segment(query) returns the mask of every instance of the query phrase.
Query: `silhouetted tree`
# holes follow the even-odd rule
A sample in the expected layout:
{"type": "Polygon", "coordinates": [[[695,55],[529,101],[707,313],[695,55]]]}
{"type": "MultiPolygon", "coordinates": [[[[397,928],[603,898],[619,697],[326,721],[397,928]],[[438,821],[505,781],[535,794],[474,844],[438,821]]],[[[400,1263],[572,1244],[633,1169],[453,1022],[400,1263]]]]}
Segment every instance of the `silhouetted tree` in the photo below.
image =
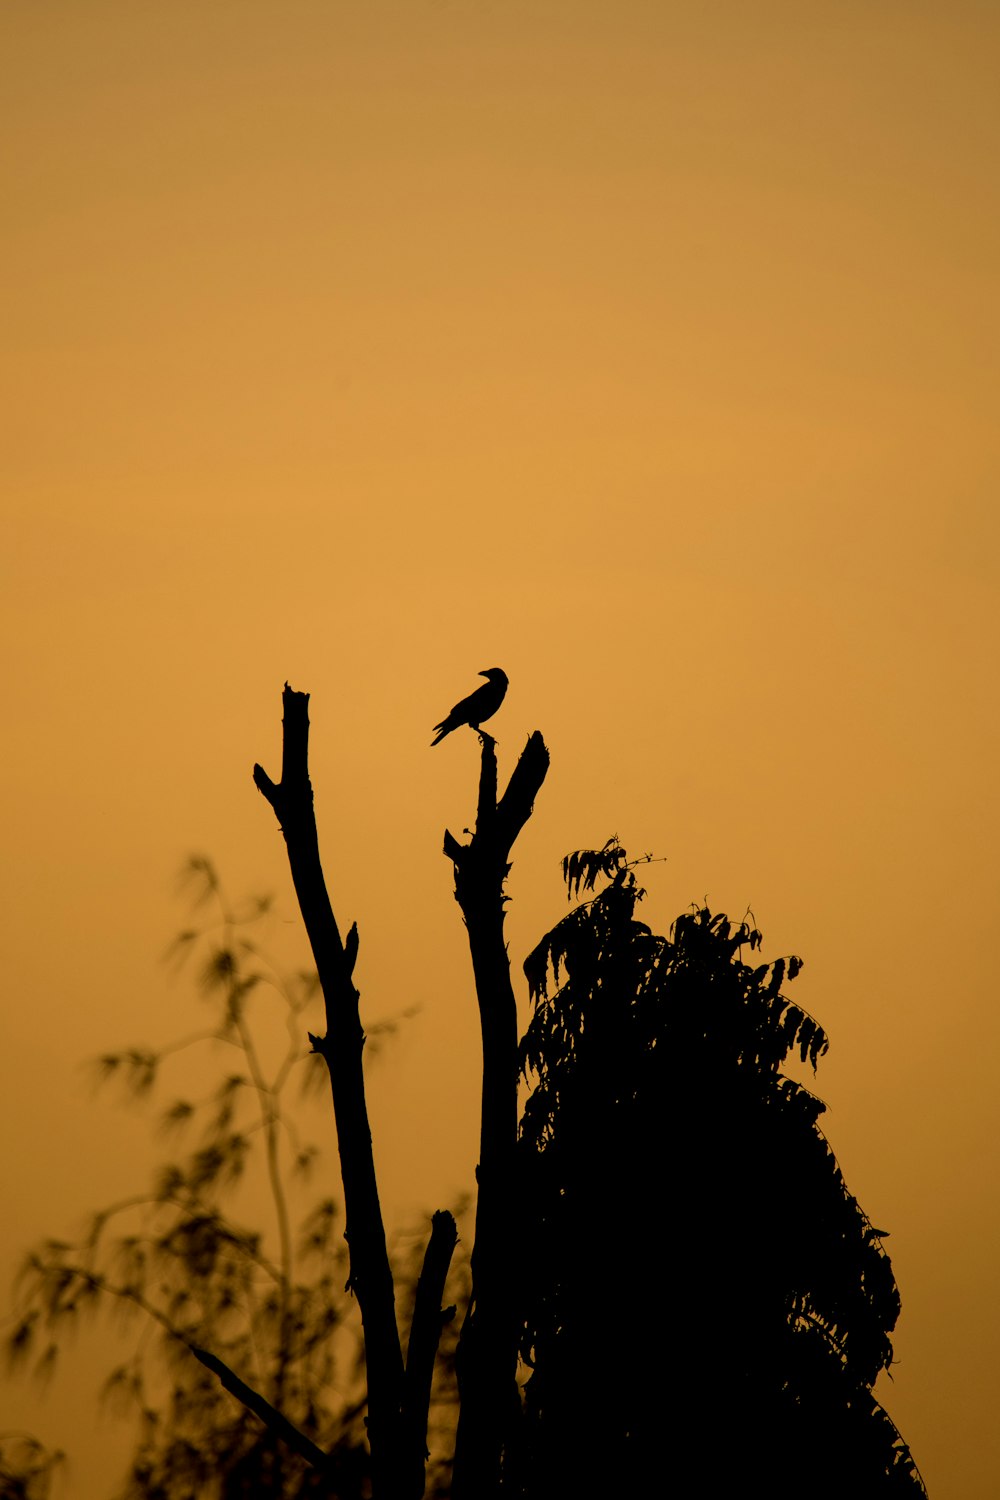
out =
{"type": "MultiPolygon", "coordinates": [[[[466,844],[444,834],[468,938],[484,1043],[481,1130],[471,1287],[454,1354],[460,1402],[451,1493],[455,1500],[538,1500],[550,1496],[767,1494],[771,1500],[828,1500],[848,1494],[913,1500],[924,1490],[908,1449],[872,1393],[879,1372],[888,1368],[899,1299],[882,1239],[847,1189],[818,1123],[824,1104],[781,1068],[793,1050],[814,1069],[828,1042],[821,1026],[782,992],[801,966],[797,957],[753,965],[761,933],[696,906],[660,938],[634,916],[643,893],[617,840],[563,862],[571,897],[589,896],[544,938],[524,965],[535,1009],[521,1047],[503,927],[510,853],[548,770],[548,750],[533,733],[500,795],[495,741],[482,730],[476,825],[466,844]],[[531,1084],[518,1127],[518,1070],[531,1084]],[[518,1355],[529,1374],[518,1390],[518,1355]]],[[[114,1287],[52,1248],[44,1267],[51,1311],[105,1289],[143,1305],[142,1278],[165,1250],[180,1257],[169,1332],[185,1349],[168,1431],[182,1436],[182,1482],[191,1485],[185,1413],[213,1402],[207,1371],[263,1422],[234,1463],[214,1455],[200,1484],[225,1467],[220,1500],[243,1494],[349,1495],[369,1464],[373,1500],[418,1500],[425,1493],[428,1417],[433,1372],[450,1314],[441,1301],[457,1233],[451,1213],[435,1213],[420,1272],[408,1284],[401,1318],[379,1200],[361,1061],[365,1038],[353,976],[359,946],[355,924],[341,937],[321,867],[308,763],[308,696],[285,686],[281,782],[254,767],[254,781],[277,815],[322,994],[327,1032],[308,1037],[331,1082],[345,1203],[346,1277],[361,1312],[365,1392],[337,1418],[322,1409],[323,1372],[334,1330],[332,1209],[313,1228],[321,1281],[301,1288],[286,1272],[287,1225],[263,1329],[270,1356],[255,1372],[250,1340],[230,1328],[246,1284],[226,1282],[228,1259],[260,1265],[260,1247],[218,1218],[204,1187],[240,1170],[246,1144],[227,1125],[225,1094],[216,1101],[218,1148],[163,1184],[155,1205],[179,1204],[181,1218],[151,1243],[126,1245],[123,1286],[114,1287]],[[364,1412],[368,1459],[358,1441],[364,1412]],[[284,1481],[294,1461],[299,1489],[284,1481]],[[193,1300],[201,1321],[184,1323],[193,1300]]],[[[248,984],[227,943],[210,967],[226,996],[226,1027],[238,1029],[248,984]]],[[[249,1065],[267,1143],[277,1128],[259,1066],[249,1065]]],[[[145,1473],[137,1496],[181,1496],[191,1489],[151,1489],[145,1473]]],[[[142,1079],[147,1058],[127,1055],[142,1079]]]]}
{"type": "Polygon", "coordinates": [[[529,816],[550,761],[540,733],[531,735],[504,792],[498,801],[495,741],[481,730],[482,754],[476,826],[468,844],[462,845],[447,831],[443,850],[454,866],[456,895],[467,928],[482,1031],[483,1079],[475,1241],[471,1259],[472,1291],[458,1346],[460,1406],[454,1472],[454,1500],[487,1500],[501,1489],[503,1455],[519,1425],[520,1410],[516,1384],[517,1320],[512,1272],[519,1235],[516,1172],[517,1106],[517,1014],[504,935],[505,883],[512,845],[529,816]]]}
{"type": "Polygon", "coordinates": [[[535,1009],[520,1050],[531,1083],[519,1137],[521,1354],[530,1367],[517,1489],[525,1496],[639,1494],[726,1496],[759,1492],[775,1499],[921,1495],[924,1490],[908,1448],[871,1392],[877,1375],[891,1363],[890,1335],[901,1305],[881,1236],[849,1192],[818,1122],[824,1103],[781,1069],[792,1051],[815,1068],[828,1043],[821,1026],[782,992],[802,967],[798,957],[753,964],[762,936],[755,926],[693,907],[661,938],[634,916],[643,892],[623,849],[613,839],[601,850],[574,854],[563,863],[570,895],[596,891],[548,933],[524,964],[535,1009]]]}
{"type": "MultiPolygon", "coordinates": [[[[131,1356],[111,1373],[104,1394],[119,1414],[138,1418],[136,1447],[121,1495],[129,1500],[233,1500],[245,1496],[300,1497],[335,1494],[347,1500],[367,1494],[369,1461],[363,1421],[366,1404],[364,1373],[344,1291],[348,1270],[336,1202],[325,1195],[294,1211],[320,1155],[284,1102],[297,1080],[303,1096],[323,1087],[325,1069],[303,1042],[304,1027],[318,1001],[315,973],[281,974],[258,945],[252,927],[269,903],[255,900],[242,917],[233,911],[208,860],[191,859],[186,874],[196,885],[196,907],[213,902],[205,920],[181,932],[171,952],[195,965],[210,1017],[206,1028],[156,1051],[142,1047],[106,1054],[96,1063],[99,1080],[122,1082],[127,1098],[153,1105],[156,1086],[171,1060],[209,1043],[217,1060],[229,1049],[232,1060],[207,1092],[180,1098],[157,1110],[161,1132],[193,1137],[189,1151],[158,1169],[152,1188],[95,1213],[81,1241],[49,1240],[28,1256],[17,1287],[20,1309],[7,1348],[16,1361],[51,1373],[61,1335],[81,1316],[111,1305],[143,1313],[146,1324],[131,1356]],[[233,1193],[255,1165],[270,1205],[272,1252],[263,1233],[237,1223],[229,1206],[233,1193]],[[265,1057],[255,1023],[274,1004],[285,1011],[289,1041],[278,1059],[265,1057]],[[148,1339],[150,1321],[160,1329],[160,1339],[148,1339]]],[[[52,1467],[40,1446],[25,1439],[4,1449],[34,1500],[52,1467]]],[[[416,1279],[408,1256],[395,1265],[412,1310],[416,1279]]],[[[440,1456],[431,1478],[431,1493],[441,1493],[449,1478],[440,1456]]],[[[443,1364],[453,1365],[455,1339],[448,1330],[443,1364]]],[[[375,1046],[394,1022],[372,1028],[375,1046]]]]}
{"type": "MultiPolygon", "coordinates": [[[[309,1037],[329,1069],[344,1190],[351,1281],[362,1315],[368,1387],[368,1425],[374,1500],[420,1500],[424,1485],[427,1373],[433,1366],[442,1319],[440,1295],[455,1239],[454,1221],[444,1210],[436,1213],[417,1296],[427,1316],[414,1319],[404,1363],[373,1158],[361,1061],[364,1037],[353,973],[358,951],[357,925],[342,939],[321,866],[308,762],[308,695],[284,688],[282,776],[277,784],[257,764],[254,781],[275,812],[285,839],[293,882],[318,971],[326,1009],[327,1035],[309,1037]]],[[[539,734],[531,735],[504,793],[498,797],[495,741],[481,730],[482,757],[475,832],[466,846],[446,832],[445,849],[455,868],[456,893],[468,930],[483,1039],[483,1088],[475,1240],[471,1258],[472,1290],[459,1341],[458,1370],[461,1401],[453,1481],[458,1500],[488,1500],[499,1491],[505,1437],[516,1418],[517,1325],[510,1283],[517,1107],[517,1021],[503,932],[505,880],[511,847],[528,817],[548,767],[548,753],[539,734]]]]}

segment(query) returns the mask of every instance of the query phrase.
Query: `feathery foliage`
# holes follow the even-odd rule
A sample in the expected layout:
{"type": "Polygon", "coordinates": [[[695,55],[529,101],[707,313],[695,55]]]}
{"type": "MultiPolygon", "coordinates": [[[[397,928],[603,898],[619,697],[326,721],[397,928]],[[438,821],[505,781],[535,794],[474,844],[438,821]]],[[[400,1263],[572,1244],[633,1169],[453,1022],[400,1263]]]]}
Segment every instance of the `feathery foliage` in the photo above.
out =
{"type": "Polygon", "coordinates": [[[48,1500],[53,1476],[65,1458],[60,1451],[51,1452],[29,1434],[15,1431],[0,1432],[0,1500],[48,1500]]]}
{"type": "MultiPolygon", "coordinates": [[[[157,1051],[135,1047],[101,1056],[94,1069],[99,1082],[119,1081],[128,1097],[152,1109],[160,1080],[172,1056],[207,1045],[229,1056],[215,1083],[199,1098],[177,1098],[157,1111],[157,1133],[187,1147],[156,1170],[150,1190],[96,1212],[79,1242],[50,1239],[27,1256],[17,1288],[18,1313],[6,1347],[10,1361],[43,1372],[56,1362],[61,1337],[82,1317],[113,1306],[138,1326],[134,1352],[108,1376],[103,1395],[114,1411],[137,1421],[135,1450],[121,1500],[231,1500],[244,1496],[364,1495],[367,1491],[369,1462],[364,1431],[366,1393],[358,1339],[345,1290],[349,1270],[340,1214],[335,1200],[302,1191],[318,1159],[319,1147],[302,1137],[285,1097],[296,1083],[302,1096],[328,1089],[326,1069],[304,1040],[318,992],[314,973],[281,975],[250,934],[269,903],[256,899],[242,915],[231,910],[211,862],[198,856],[186,868],[197,908],[216,910],[175,939],[169,954],[194,968],[210,1015],[206,1029],[157,1051]],[[210,1351],[290,1419],[300,1431],[333,1456],[322,1473],[279,1442],[192,1354],[192,1348],[210,1351]],[[247,1176],[256,1177],[271,1215],[267,1229],[249,1229],[232,1217],[232,1196],[247,1176]],[[278,1006],[288,1026],[285,1053],[269,1066],[255,1030],[257,1001],[278,1006]]],[[[452,1420],[446,1394],[433,1415],[438,1428],[452,1420]]],[[[453,1365],[455,1334],[445,1330],[443,1367],[453,1365]]],[[[447,1474],[439,1467],[431,1476],[429,1494],[441,1493],[447,1474]]],[[[402,1279],[415,1280],[415,1246],[401,1268],[402,1279]]],[[[373,1027],[375,1048],[396,1023],[373,1027]]]]}

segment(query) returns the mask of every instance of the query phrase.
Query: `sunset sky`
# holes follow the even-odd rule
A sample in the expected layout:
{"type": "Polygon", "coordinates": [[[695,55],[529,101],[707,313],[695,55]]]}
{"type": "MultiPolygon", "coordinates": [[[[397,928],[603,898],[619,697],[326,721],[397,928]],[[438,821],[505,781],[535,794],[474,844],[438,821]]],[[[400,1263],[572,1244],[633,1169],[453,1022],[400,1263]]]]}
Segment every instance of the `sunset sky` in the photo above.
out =
{"type": "MultiPolygon", "coordinates": [[[[767,957],[796,951],[806,962],[793,992],[832,1036],[816,1085],[831,1107],[824,1123],[849,1185],[887,1240],[903,1301],[893,1376],[878,1392],[912,1448],[933,1499],[994,1500],[1000,1479],[998,882],[998,267],[1000,263],[1000,9],[985,0],[503,0],[12,0],[0,9],[4,248],[2,629],[5,646],[2,1113],[2,1279],[35,1238],[72,1235],[87,1211],[141,1183],[155,1157],[140,1117],[91,1092],[81,1065],[95,1053],[180,1034],[199,1003],[159,960],[186,913],[174,876],[192,850],[209,853],[232,891],[274,890],[279,940],[302,956],[281,836],[250,778],[255,759],[279,775],[282,683],[311,693],[313,775],[327,877],[343,924],[358,919],[363,1016],[373,1021],[421,1007],[372,1069],[370,1106],[388,1220],[403,1225],[474,1186],[479,1038],[464,934],[440,840],[473,819],[478,745],[467,731],[430,750],[431,727],[496,664],[512,683],[495,728],[504,775],[535,728],[551,748],[551,773],[515,852],[507,930],[516,982],[525,952],[565,909],[560,857],[617,833],[631,853],[654,853],[643,917],[661,932],[693,900],[758,920],[767,957]]],[[[58,1382],[47,1399],[3,1385],[0,1427],[27,1426],[75,1464],[56,1500],[109,1500],[128,1434],[94,1415],[104,1336],[98,1324],[71,1355],[88,1379],[58,1382]]]]}

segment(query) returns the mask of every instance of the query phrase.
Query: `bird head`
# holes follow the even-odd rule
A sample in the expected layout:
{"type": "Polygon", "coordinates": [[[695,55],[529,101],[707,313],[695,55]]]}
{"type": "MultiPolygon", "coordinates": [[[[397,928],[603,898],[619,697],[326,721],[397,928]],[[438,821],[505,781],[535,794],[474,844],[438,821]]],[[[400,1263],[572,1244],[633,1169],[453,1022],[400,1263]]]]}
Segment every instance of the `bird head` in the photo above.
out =
{"type": "Polygon", "coordinates": [[[495,667],[478,672],[478,674],[488,679],[492,682],[502,682],[505,684],[509,681],[505,672],[501,669],[495,667]]]}

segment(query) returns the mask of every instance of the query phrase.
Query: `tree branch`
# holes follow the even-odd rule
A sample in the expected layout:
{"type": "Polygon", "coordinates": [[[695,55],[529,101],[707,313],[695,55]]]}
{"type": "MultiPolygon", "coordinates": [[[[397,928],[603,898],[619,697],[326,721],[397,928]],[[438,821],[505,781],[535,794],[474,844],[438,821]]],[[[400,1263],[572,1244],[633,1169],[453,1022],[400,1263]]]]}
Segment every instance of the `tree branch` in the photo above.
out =
{"type": "Polygon", "coordinates": [[[421,1494],[423,1464],[409,1437],[404,1412],[404,1367],[395,1315],[393,1278],[388,1256],[374,1164],[362,1066],[363,1031],[359,1010],[359,995],[352,978],[359,940],[353,926],[344,945],[332,908],[320,860],[312,787],[308,771],[308,694],[295,691],[286,683],[283,692],[283,757],[281,782],[276,785],[258,764],[254,768],[254,782],[274,810],[286,842],[291,875],[316,964],[326,1009],[327,1036],[310,1038],[315,1050],[323,1056],[330,1074],[345,1199],[345,1233],[350,1255],[350,1285],[357,1297],[363,1324],[369,1396],[368,1435],[372,1458],[373,1493],[377,1500],[400,1500],[421,1494]]]}
{"type": "Polygon", "coordinates": [[[550,763],[549,752],[540,733],[536,730],[530,736],[497,808],[498,836],[508,852],[531,814],[535,798],[543,782],[550,763]]]}
{"type": "Polygon", "coordinates": [[[476,833],[481,839],[486,837],[496,817],[497,805],[497,781],[498,777],[495,739],[481,729],[479,733],[481,744],[481,766],[477,808],[476,833]]]}
{"type": "Polygon", "coordinates": [[[417,1285],[406,1362],[407,1407],[413,1435],[426,1457],[426,1437],[433,1373],[442,1327],[454,1316],[455,1308],[442,1309],[444,1287],[457,1240],[457,1227],[453,1215],[444,1209],[433,1214],[431,1231],[417,1285]]]}
{"type": "Polygon", "coordinates": [[[529,815],[548,769],[549,755],[539,732],[531,735],[500,801],[496,802],[497,780],[495,741],[483,733],[476,830],[466,846],[446,831],[444,849],[454,866],[456,896],[467,927],[481,1022],[483,1049],[483,1088],[475,1240],[471,1259],[472,1295],[459,1342],[460,1411],[453,1483],[454,1500],[492,1500],[498,1495],[503,1451],[517,1403],[515,1382],[517,1339],[512,1283],[514,1216],[514,1160],[517,1124],[517,1016],[504,935],[504,887],[511,847],[529,815]]]}
{"type": "Polygon", "coordinates": [[[191,1353],[207,1368],[218,1377],[224,1388],[237,1398],[289,1447],[313,1466],[321,1470],[331,1464],[327,1453],[300,1431],[276,1408],[257,1392],[240,1379],[224,1362],[211,1353],[192,1344],[188,1344],[191,1353]]]}

